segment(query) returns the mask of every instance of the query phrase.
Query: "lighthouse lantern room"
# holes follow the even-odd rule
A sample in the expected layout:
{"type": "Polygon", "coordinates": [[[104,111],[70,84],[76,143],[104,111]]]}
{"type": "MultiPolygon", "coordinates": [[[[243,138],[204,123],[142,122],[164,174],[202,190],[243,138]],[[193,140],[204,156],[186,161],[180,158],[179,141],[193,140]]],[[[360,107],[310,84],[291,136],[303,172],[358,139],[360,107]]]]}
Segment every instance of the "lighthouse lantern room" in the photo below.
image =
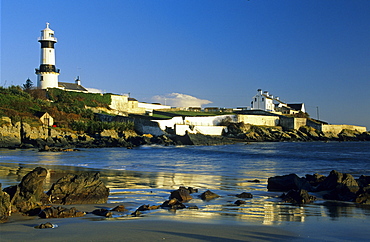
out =
{"type": "Polygon", "coordinates": [[[55,68],[55,55],[54,44],[58,41],[54,36],[54,31],[49,28],[49,23],[46,23],[46,28],[41,31],[41,37],[39,37],[37,41],[41,43],[41,52],[40,65],[39,69],[36,69],[37,79],[37,85],[39,89],[58,88],[58,77],[60,70],[55,68]]]}

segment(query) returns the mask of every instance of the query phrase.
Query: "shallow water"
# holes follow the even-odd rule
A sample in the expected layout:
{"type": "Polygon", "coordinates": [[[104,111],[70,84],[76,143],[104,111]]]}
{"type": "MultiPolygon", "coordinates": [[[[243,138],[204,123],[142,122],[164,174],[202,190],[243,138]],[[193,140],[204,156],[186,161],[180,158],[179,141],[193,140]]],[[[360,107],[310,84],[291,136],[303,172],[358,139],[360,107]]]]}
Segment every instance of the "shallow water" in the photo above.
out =
{"type": "Polygon", "coordinates": [[[22,177],[36,166],[43,166],[49,170],[45,190],[54,182],[68,172],[91,171],[100,171],[102,180],[111,189],[107,207],[111,207],[116,203],[126,203],[131,212],[142,204],[158,205],[167,200],[170,192],[181,186],[199,188],[199,194],[192,194],[194,199],[186,205],[195,205],[199,208],[170,211],[159,209],[143,215],[145,216],[156,216],[174,219],[186,219],[190,220],[205,219],[213,222],[244,223],[253,223],[271,225],[283,224],[296,226],[301,223],[307,225],[296,229],[306,229],[310,223],[320,223],[326,225],[335,221],[338,225],[345,223],[349,226],[362,225],[369,226],[370,208],[352,203],[325,201],[319,198],[314,204],[298,206],[282,203],[278,197],[281,193],[267,192],[267,179],[273,176],[294,173],[300,176],[317,173],[328,175],[331,170],[352,174],[356,179],[361,175],[370,175],[370,142],[317,142],[301,143],[282,142],[278,143],[254,143],[219,146],[145,146],[133,149],[117,148],[86,149],[76,152],[39,152],[35,150],[0,150],[0,181],[3,187],[19,183],[22,177]],[[242,192],[249,192],[253,194],[253,199],[245,199],[246,203],[238,207],[234,203],[238,198],[234,196],[242,192]],[[201,200],[198,196],[208,189],[222,196],[207,202],[201,200]],[[259,183],[250,181],[259,179],[259,183]]]}

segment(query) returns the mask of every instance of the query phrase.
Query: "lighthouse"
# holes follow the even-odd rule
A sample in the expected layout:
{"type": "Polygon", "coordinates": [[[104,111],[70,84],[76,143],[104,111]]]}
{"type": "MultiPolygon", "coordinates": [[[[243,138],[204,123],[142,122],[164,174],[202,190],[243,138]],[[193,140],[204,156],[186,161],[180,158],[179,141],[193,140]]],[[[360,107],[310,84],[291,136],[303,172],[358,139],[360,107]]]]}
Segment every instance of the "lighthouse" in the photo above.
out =
{"type": "Polygon", "coordinates": [[[40,89],[54,88],[58,88],[58,77],[60,70],[55,68],[55,55],[54,44],[58,41],[54,36],[54,31],[49,28],[50,23],[46,23],[46,28],[41,31],[41,37],[39,37],[37,41],[41,43],[41,53],[40,64],[39,69],[36,69],[37,79],[37,87],[40,89]]]}

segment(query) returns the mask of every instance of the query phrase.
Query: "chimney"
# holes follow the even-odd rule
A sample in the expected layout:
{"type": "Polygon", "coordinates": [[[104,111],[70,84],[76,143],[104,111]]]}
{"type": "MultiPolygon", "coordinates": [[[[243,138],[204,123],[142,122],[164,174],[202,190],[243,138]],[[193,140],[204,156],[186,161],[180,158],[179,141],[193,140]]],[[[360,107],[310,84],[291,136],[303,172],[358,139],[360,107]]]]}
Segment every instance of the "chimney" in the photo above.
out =
{"type": "Polygon", "coordinates": [[[268,91],[264,91],[264,94],[267,96],[269,96],[269,92],[268,91]]]}
{"type": "Polygon", "coordinates": [[[76,86],[77,85],[81,85],[81,81],[80,80],[78,75],[75,81],[76,86]]]}
{"type": "Polygon", "coordinates": [[[260,93],[259,94],[263,95],[262,94],[262,90],[260,89],[256,90],[260,93]]]}

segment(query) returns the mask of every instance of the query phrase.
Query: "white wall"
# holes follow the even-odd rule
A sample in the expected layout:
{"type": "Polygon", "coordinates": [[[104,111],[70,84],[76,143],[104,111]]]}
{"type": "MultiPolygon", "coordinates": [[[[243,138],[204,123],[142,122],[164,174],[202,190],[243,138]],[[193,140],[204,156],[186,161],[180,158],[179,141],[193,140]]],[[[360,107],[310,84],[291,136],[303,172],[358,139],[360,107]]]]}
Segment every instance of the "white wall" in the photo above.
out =
{"type": "Polygon", "coordinates": [[[187,133],[185,132],[196,134],[198,133],[206,135],[218,135],[218,136],[222,135],[223,130],[226,129],[226,126],[197,126],[187,125],[177,124],[175,127],[175,131],[177,135],[184,135],[187,133]]]}
{"type": "Polygon", "coordinates": [[[242,122],[246,124],[258,125],[273,126],[278,126],[280,118],[277,116],[273,116],[255,115],[238,115],[238,122],[242,122]]]}
{"type": "Polygon", "coordinates": [[[110,108],[121,111],[127,111],[128,109],[128,96],[118,95],[111,95],[111,104],[109,106],[110,108]]]}
{"type": "Polygon", "coordinates": [[[216,126],[220,124],[220,122],[226,118],[229,118],[236,123],[237,119],[235,115],[218,115],[220,116],[216,116],[196,117],[184,117],[186,118],[180,117],[173,117],[172,119],[168,120],[154,120],[152,121],[158,122],[161,129],[164,130],[168,127],[174,129],[174,125],[176,124],[180,124],[184,125],[184,124],[188,125],[207,126],[216,126]]]}
{"type": "Polygon", "coordinates": [[[322,125],[322,132],[327,133],[332,133],[336,135],[340,133],[343,129],[354,130],[354,131],[356,130],[359,132],[366,132],[366,127],[362,126],[348,125],[322,125]]]}
{"type": "Polygon", "coordinates": [[[164,105],[158,104],[145,103],[139,102],[138,105],[139,108],[145,108],[145,111],[149,111],[161,109],[171,109],[171,106],[164,105]]]}

